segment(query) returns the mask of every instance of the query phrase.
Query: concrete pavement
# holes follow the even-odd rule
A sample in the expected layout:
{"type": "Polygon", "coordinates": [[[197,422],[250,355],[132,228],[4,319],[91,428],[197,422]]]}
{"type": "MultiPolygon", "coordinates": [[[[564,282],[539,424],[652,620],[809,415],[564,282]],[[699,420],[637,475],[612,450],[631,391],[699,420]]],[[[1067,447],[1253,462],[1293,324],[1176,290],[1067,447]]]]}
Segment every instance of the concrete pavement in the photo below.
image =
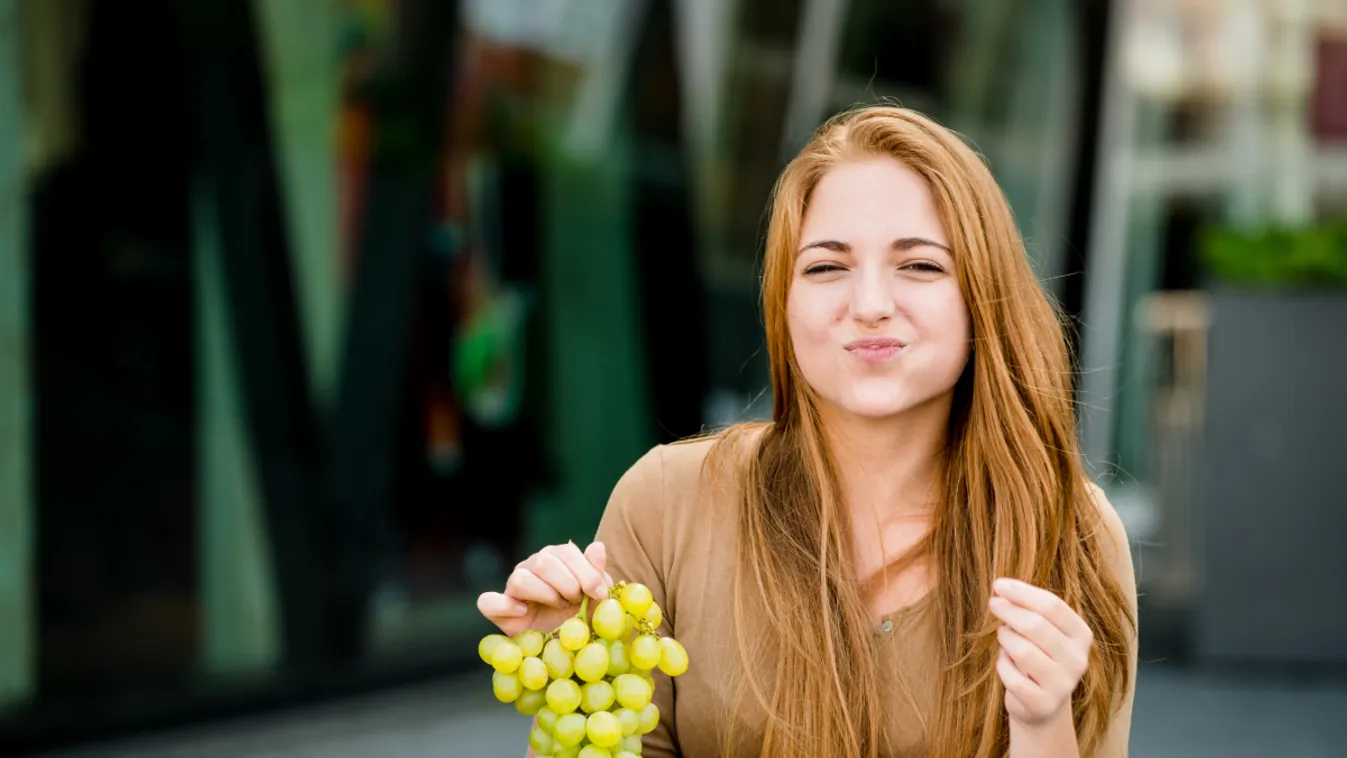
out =
{"type": "MultiPolygon", "coordinates": [[[[45,755],[49,758],[458,758],[523,756],[529,720],[491,698],[489,674],[478,675],[343,702],[45,755]]],[[[1143,664],[1134,714],[1130,755],[1148,758],[1340,758],[1347,755],[1347,679],[1315,682],[1295,678],[1234,676],[1187,671],[1143,664]]]]}

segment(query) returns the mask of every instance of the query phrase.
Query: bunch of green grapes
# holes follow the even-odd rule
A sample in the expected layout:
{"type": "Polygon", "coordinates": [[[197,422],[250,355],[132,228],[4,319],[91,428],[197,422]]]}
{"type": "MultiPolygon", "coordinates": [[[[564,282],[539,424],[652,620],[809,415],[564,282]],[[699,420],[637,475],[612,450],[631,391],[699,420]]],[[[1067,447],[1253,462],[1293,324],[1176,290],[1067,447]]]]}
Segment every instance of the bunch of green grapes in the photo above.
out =
{"type": "Polygon", "coordinates": [[[661,715],[652,700],[654,689],[652,670],[657,667],[672,678],[687,672],[689,657],[679,641],[658,635],[663,613],[645,585],[621,582],[612,588],[609,598],[598,603],[589,622],[587,597],[578,613],[549,634],[529,629],[511,638],[498,634],[488,635],[479,644],[479,656],[495,669],[492,689],[502,703],[513,703],[520,713],[537,717],[529,741],[539,758],[634,758],[642,753],[642,737],[655,729],[661,715]]]}

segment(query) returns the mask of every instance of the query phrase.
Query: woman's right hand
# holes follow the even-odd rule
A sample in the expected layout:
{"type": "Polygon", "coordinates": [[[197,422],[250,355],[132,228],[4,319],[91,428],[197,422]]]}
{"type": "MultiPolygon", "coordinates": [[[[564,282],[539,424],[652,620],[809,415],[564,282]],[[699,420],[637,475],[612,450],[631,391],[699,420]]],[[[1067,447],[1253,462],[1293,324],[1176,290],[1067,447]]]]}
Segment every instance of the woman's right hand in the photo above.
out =
{"type": "Polygon", "coordinates": [[[478,610],[510,637],[529,628],[550,633],[578,612],[583,597],[587,595],[598,600],[606,599],[614,581],[605,573],[606,553],[602,543],[594,542],[583,553],[572,543],[545,547],[517,565],[508,579],[503,593],[491,592],[483,593],[478,600],[478,610]]]}

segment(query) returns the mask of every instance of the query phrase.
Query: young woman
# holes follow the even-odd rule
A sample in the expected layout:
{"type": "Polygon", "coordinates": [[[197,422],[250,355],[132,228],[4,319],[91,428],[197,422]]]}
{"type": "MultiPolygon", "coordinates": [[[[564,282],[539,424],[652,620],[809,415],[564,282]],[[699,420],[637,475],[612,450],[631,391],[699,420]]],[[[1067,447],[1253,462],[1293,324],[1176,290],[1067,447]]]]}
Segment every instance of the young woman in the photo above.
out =
{"type": "Polygon", "coordinates": [[[548,546],[517,566],[503,592],[482,595],[478,608],[508,635],[530,628],[549,631],[576,611],[583,594],[604,598],[614,579],[646,584],[665,612],[665,632],[683,642],[691,668],[674,681],[655,671],[661,725],[645,739],[647,758],[737,756],[824,758],[893,756],[1057,758],[1126,756],[1136,664],[1136,589],[1127,539],[1117,515],[1083,470],[1074,424],[1070,359],[1059,316],[1035,280],[1009,207],[980,157],[949,131],[909,109],[872,107],[840,115],[824,125],[782,175],[774,193],[763,280],[764,313],[775,403],[771,423],[738,426],[711,437],[655,448],[618,481],[593,544],[548,546]]]}

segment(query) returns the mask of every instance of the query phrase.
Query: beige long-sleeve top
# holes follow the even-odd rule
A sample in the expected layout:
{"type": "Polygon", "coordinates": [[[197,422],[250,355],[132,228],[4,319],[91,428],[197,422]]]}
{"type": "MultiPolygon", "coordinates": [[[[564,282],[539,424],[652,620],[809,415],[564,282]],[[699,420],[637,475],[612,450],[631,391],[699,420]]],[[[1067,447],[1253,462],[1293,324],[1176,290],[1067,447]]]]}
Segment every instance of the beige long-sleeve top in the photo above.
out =
{"type": "MultiPolygon", "coordinates": [[[[735,717],[736,755],[756,755],[762,727],[744,723],[742,711],[735,713],[735,694],[726,675],[738,665],[729,587],[734,571],[737,502],[702,478],[702,464],[712,443],[708,439],[655,447],[630,468],[616,485],[596,536],[607,548],[608,572],[616,580],[647,584],[666,615],[662,633],[676,637],[687,650],[692,662],[687,672],[673,681],[656,670],[656,702],[662,714],[658,729],[645,737],[645,758],[712,758],[720,754],[729,719],[735,717]]],[[[885,617],[876,629],[882,664],[889,670],[893,692],[891,717],[885,725],[892,758],[927,756],[922,724],[936,688],[935,619],[927,600],[923,600],[885,617]]],[[[1128,596],[1135,602],[1135,580],[1123,525],[1101,491],[1091,488],[1111,535],[1111,565],[1128,596]]],[[[1133,694],[1129,687],[1099,749],[1089,758],[1122,758],[1126,756],[1133,694]]],[[[1135,682],[1136,639],[1131,640],[1132,678],[1135,682]]]]}

